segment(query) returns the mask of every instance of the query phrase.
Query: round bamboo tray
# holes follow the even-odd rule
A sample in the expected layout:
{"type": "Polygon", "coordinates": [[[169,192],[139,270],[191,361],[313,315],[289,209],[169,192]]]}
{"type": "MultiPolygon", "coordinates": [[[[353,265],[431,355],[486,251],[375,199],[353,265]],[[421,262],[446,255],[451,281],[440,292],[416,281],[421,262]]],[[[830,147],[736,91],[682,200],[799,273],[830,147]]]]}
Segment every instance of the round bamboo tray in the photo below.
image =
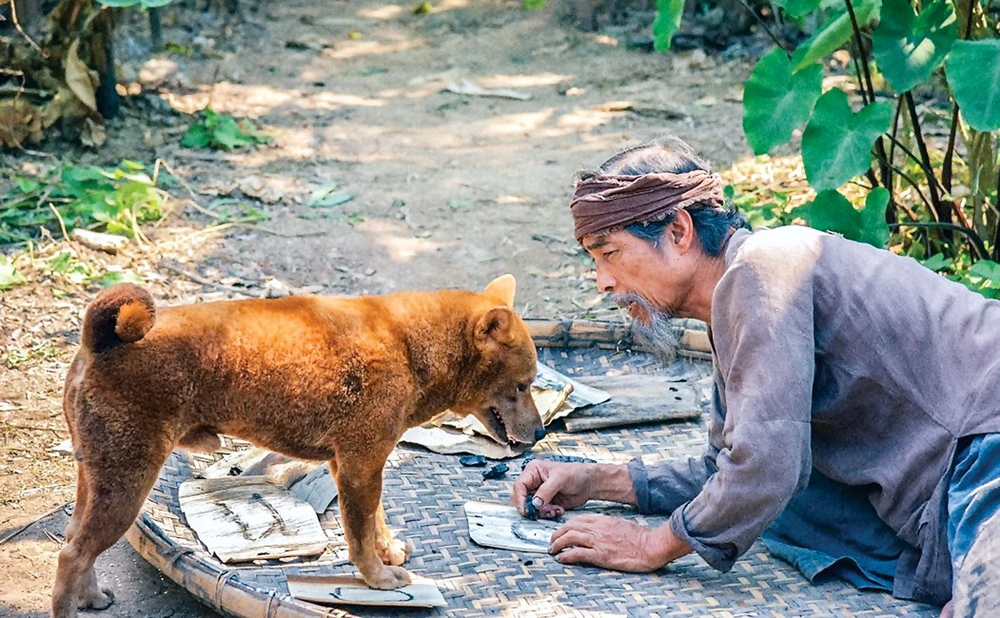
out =
{"type": "MultiPolygon", "coordinates": [[[[937,616],[934,608],[899,601],[886,594],[861,593],[835,580],[815,587],[757,543],[728,575],[715,572],[696,556],[686,557],[655,574],[624,574],[577,566],[563,566],[548,556],[477,547],[469,538],[463,505],[470,500],[508,501],[511,482],[521,468],[516,458],[506,479],[483,481],[480,469],[460,467],[457,456],[441,455],[399,445],[386,466],[383,499],[390,527],[417,546],[406,566],[414,573],[436,581],[449,606],[426,610],[363,607],[327,607],[291,598],[285,581],[288,574],[354,575],[340,528],[337,502],[319,517],[330,542],[325,553],[316,558],[258,562],[236,566],[224,564],[207,551],[187,524],[177,499],[178,486],[229,452],[250,447],[247,443],[226,438],[222,452],[212,455],[172,453],[127,538],[137,552],[163,573],[221,614],[246,618],[349,616],[574,616],[578,617],[633,616],[937,616]]],[[[667,365],[648,353],[626,324],[600,322],[528,320],[542,362],[568,375],[655,374],[694,381],[710,374],[708,337],[697,322],[677,323],[682,347],[678,359],[667,365]]],[[[701,455],[707,442],[704,420],[618,428],[575,434],[552,432],[533,449],[532,455],[569,454],[620,464],[637,455],[651,461],[701,455]]],[[[611,506],[597,509],[653,526],[663,519],[644,518],[627,509],[611,506]]]]}

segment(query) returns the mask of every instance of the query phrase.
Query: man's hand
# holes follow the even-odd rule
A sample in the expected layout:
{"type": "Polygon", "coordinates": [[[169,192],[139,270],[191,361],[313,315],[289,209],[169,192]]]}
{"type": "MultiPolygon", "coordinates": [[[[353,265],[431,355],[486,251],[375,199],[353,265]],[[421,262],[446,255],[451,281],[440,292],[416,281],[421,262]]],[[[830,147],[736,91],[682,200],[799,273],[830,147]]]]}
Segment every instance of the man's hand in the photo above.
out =
{"type": "Polygon", "coordinates": [[[652,529],[618,518],[594,515],[580,515],[573,518],[552,535],[549,551],[562,564],[585,563],[604,568],[628,572],[652,572],[693,550],[688,545],[676,537],[667,525],[652,529]]]}
{"type": "Polygon", "coordinates": [[[591,499],[590,491],[594,482],[593,476],[597,473],[599,466],[592,464],[555,462],[535,459],[528,464],[514,484],[512,492],[512,502],[522,516],[525,515],[525,503],[527,496],[533,495],[532,501],[541,518],[552,519],[560,517],[564,512],[581,506],[591,499]]]}

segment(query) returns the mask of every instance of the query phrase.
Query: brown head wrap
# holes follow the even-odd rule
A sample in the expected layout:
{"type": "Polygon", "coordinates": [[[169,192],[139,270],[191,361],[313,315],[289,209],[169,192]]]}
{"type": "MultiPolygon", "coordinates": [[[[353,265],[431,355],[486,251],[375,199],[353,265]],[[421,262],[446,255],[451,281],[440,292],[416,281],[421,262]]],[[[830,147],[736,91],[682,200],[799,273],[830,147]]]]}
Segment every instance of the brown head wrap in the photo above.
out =
{"type": "Polygon", "coordinates": [[[571,210],[575,225],[575,236],[579,242],[586,235],[611,231],[634,223],[659,221],[680,209],[696,204],[709,204],[720,208],[724,206],[724,201],[722,180],[717,174],[698,169],[687,173],[652,173],[639,176],[601,175],[577,182],[571,206],[571,210]]]}

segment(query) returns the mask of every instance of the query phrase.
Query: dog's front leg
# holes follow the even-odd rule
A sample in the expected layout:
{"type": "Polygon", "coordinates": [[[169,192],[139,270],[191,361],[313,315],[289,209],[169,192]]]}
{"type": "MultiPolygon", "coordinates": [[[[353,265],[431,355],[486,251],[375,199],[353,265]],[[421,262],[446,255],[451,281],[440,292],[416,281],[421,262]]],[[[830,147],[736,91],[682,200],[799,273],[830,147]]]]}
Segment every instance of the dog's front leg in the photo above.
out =
{"type": "Polygon", "coordinates": [[[376,532],[376,550],[383,563],[397,566],[401,566],[410,557],[411,547],[404,539],[394,537],[387,524],[387,520],[381,498],[380,500],[375,518],[376,532]]]}
{"type": "Polygon", "coordinates": [[[337,470],[337,480],[343,525],[348,544],[350,560],[358,569],[366,584],[373,588],[390,589],[403,587],[410,582],[410,576],[404,568],[384,564],[377,550],[377,529],[379,525],[385,527],[384,519],[378,524],[377,519],[385,516],[381,509],[382,469],[385,458],[373,457],[371,452],[354,456],[338,453],[337,470]]]}

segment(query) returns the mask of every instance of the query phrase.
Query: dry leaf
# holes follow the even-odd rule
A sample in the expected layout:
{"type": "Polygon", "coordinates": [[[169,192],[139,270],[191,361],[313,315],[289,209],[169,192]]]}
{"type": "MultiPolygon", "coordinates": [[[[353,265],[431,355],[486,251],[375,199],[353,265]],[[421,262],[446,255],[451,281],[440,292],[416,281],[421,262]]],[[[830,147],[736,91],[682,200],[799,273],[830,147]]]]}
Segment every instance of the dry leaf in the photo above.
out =
{"type": "Polygon", "coordinates": [[[80,41],[77,39],[70,45],[65,62],[65,78],[67,85],[74,95],[90,109],[96,113],[97,109],[95,91],[99,82],[96,73],[91,72],[88,68],[79,58],[78,51],[80,41]]]}
{"type": "Polygon", "coordinates": [[[16,148],[28,141],[36,141],[41,132],[41,121],[36,107],[27,101],[22,99],[0,101],[0,147],[7,147],[16,148]]]}
{"type": "Polygon", "coordinates": [[[106,134],[104,126],[96,122],[91,117],[85,118],[81,128],[80,139],[83,145],[96,148],[104,144],[106,140],[106,134]]]}
{"type": "Polygon", "coordinates": [[[530,94],[510,89],[505,89],[493,88],[495,89],[484,88],[474,83],[467,80],[462,80],[462,82],[449,84],[444,90],[454,93],[470,96],[491,97],[511,99],[523,101],[527,101],[533,98],[530,94]]]}

